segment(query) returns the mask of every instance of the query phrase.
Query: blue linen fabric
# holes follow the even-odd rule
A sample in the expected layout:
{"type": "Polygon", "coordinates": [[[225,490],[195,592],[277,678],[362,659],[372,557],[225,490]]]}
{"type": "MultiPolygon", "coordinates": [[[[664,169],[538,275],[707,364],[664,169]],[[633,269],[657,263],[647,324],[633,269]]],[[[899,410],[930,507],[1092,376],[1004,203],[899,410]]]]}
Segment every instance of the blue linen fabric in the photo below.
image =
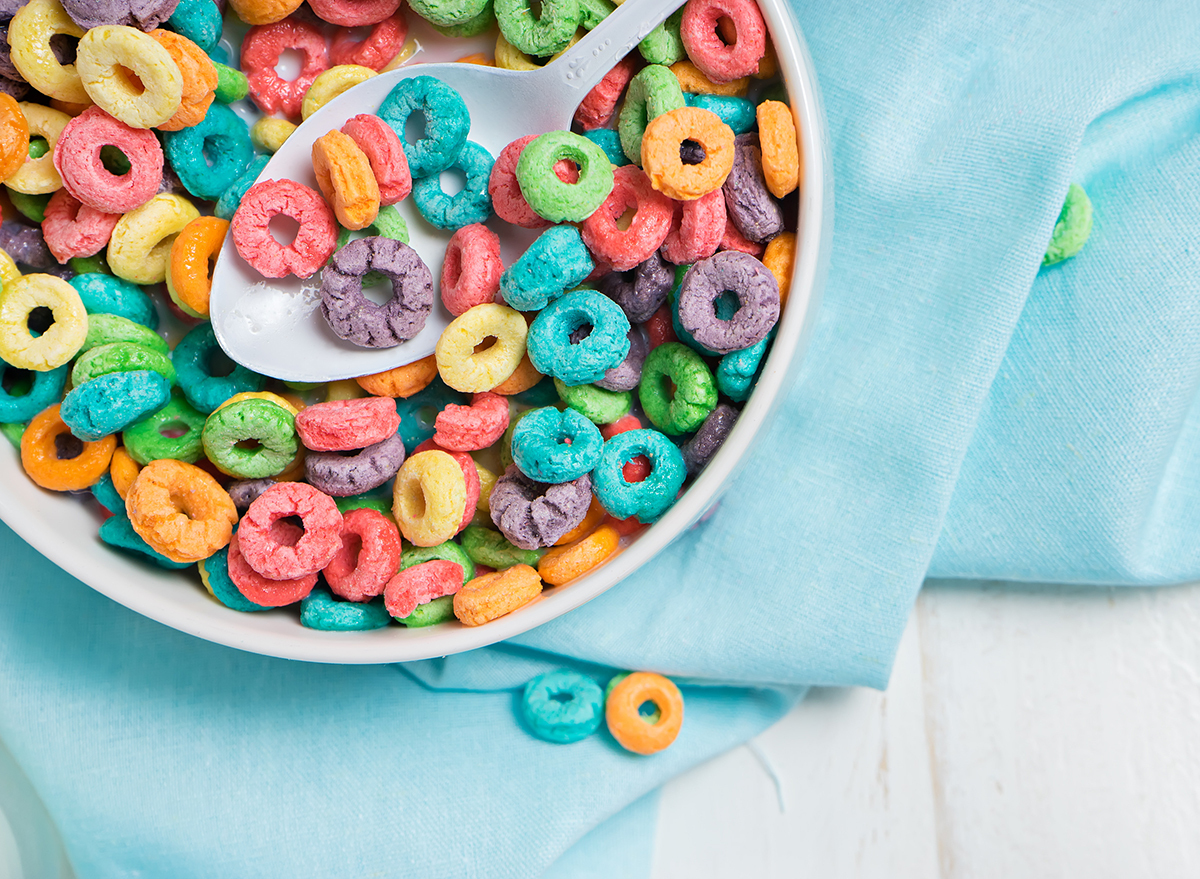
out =
{"type": "Polygon", "coordinates": [[[811,345],[779,419],[711,520],[667,549],[649,568],[583,608],[500,647],[402,668],[330,668],[267,659],[204,643],[135,616],[59,573],[6,530],[0,596],[0,735],[57,821],[79,876],[420,877],[646,876],[655,788],[678,772],[749,737],[779,717],[810,684],[884,686],[911,601],[926,574],[1145,585],[1200,577],[1200,548],[1190,539],[1200,521],[1200,312],[1192,292],[1200,264],[1200,13],[1194,0],[1095,3],[1091,0],[874,0],[792,3],[821,78],[833,147],[837,211],[830,276],[811,345]],[[687,721],[675,747],[650,759],[624,754],[604,733],[572,746],[547,745],[525,734],[514,710],[516,688],[541,671],[564,665],[604,678],[615,668],[658,668],[686,682],[687,721]],[[1071,180],[1087,188],[1096,209],[1092,239],[1076,259],[1042,270],[1039,263],[1071,180]]]}

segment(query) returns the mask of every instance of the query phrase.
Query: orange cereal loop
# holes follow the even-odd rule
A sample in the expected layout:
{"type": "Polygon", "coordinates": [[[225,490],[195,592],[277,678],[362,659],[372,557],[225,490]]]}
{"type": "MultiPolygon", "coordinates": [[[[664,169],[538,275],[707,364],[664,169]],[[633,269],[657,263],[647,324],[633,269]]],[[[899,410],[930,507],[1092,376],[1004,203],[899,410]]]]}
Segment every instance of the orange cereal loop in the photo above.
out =
{"type": "Polygon", "coordinates": [[[767,187],[776,198],[782,198],[796,189],[799,184],[800,164],[796,125],[790,108],[780,101],[764,101],[757,106],[756,112],[760,137],[762,168],[767,187]]]}
{"type": "Polygon", "coordinates": [[[382,372],[358,377],[354,380],[368,393],[375,396],[386,396],[407,398],[426,388],[437,376],[438,372],[435,355],[431,355],[420,360],[382,372]]]}
{"type": "Polygon", "coordinates": [[[458,63],[462,63],[473,64],[483,66],[495,66],[495,62],[483,53],[475,53],[456,59],[458,63]]]}
{"type": "Polygon", "coordinates": [[[126,497],[126,507],[132,527],[154,550],[176,562],[185,563],[196,562],[206,558],[228,544],[238,518],[235,506],[229,495],[211,475],[196,466],[172,459],[160,459],[148,463],[138,474],[126,497]]]}
{"type": "Polygon", "coordinates": [[[209,298],[211,290],[211,275],[229,227],[229,222],[213,216],[203,216],[190,221],[178,235],[172,245],[166,280],[169,294],[174,302],[186,313],[193,317],[208,319],[209,313],[209,298]]]}
{"type": "Polygon", "coordinates": [[[684,707],[681,693],[672,681],[658,674],[636,671],[626,677],[613,687],[606,700],[605,709],[606,721],[610,732],[620,745],[630,751],[644,755],[656,753],[671,745],[679,733],[683,720],[684,707]],[[648,701],[658,709],[659,718],[652,723],[638,711],[648,701]]]}
{"type": "Polygon", "coordinates": [[[727,96],[743,97],[747,94],[749,87],[749,77],[743,77],[727,83],[719,84],[713,82],[706,76],[690,61],[683,60],[669,67],[679,81],[682,91],[689,93],[711,94],[727,96]]]}
{"type": "Polygon", "coordinates": [[[218,80],[216,70],[206,53],[190,40],[173,32],[161,29],[149,31],[150,36],[166,49],[179,68],[182,79],[182,97],[179,110],[169,119],[156,128],[165,131],[175,131],[194,126],[203,120],[214,98],[218,80]]]}
{"type": "Polygon", "coordinates": [[[711,111],[693,107],[681,107],[658,116],[647,125],[641,147],[641,162],[653,188],[676,200],[685,201],[695,200],[720,188],[732,171],[735,153],[733,130],[711,111]],[[683,164],[680,153],[681,144],[689,139],[703,146],[704,160],[694,165],[683,164]]]}
{"type": "Polygon", "coordinates": [[[758,71],[751,76],[755,79],[762,80],[771,79],[777,75],[779,71],[777,55],[770,40],[766,41],[764,56],[760,61],[758,71]]]}
{"type": "Polygon", "coordinates": [[[379,187],[366,155],[350,136],[334,129],[313,142],[312,149],[313,169],[321,192],[332,207],[339,223],[349,230],[361,230],[375,221],[380,207],[379,187]]]}
{"type": "Polygon", "coordinates": [[[229,0],[229,4],[234,10],[242,21],[250,25],[265,25],[281,21],[297,9],[302,4],[303,0],[229,0]]]}
{"type": "Polygon", "coordinates": [[[464,626],[478,626],[505,615],[528,603],[538,596],[542,589],[542,581],[535,569],[521,563],[501,571],[484,574],[469,581],[454,595],[453,606],[455,615],[464,626]]]}
{"type": "Polygon", "coordinates": [[[767,245],[762,260],[763,264],[772,272],[778,282],[780,295],[781,307],[786,303],[792,280],[796,245],[796,236],[793,232],[785,232],[778,233],[767,245]]]}
{"type": "Polygon", "coordinates": [[[540,382],[544,377],[533,365],[526,352],[517,368],[509,378],[492,389],[492,393],[503,395],[515,395],[530,389],[540,382]]]}
{"type": "Polygon", "coordinates": [[[60,417],[60,406],[56,404],[44,410],[33,418],[21,436],[20,452],[22,464],[28,476],[39,486],[54,491],[70,491],[86,489],[95,483],[107,472],[117,441],[113,434],[93,442],[84,442],[77,439],[60,417]]]}
{"type": "Polygon", "coordinates": [[[29,132],[28,123],[17,101],[8,94],[0,93],[0,180],[6,179],[19,170],[28,156],[29,132]]]}
{"type": "Polygon", "coordinates": [[[300,481],[305,478],[305,455],[306,451],[302,445],[298,449],[296,456],[290,464],[281,472],[272,477],[277,482],[289,482],[300,481]]]}
{"type": "Polygon", "coordinates": [[[557,547],[564,547],[579,540],[587,535],[598,526],[607,514],[607,512],[597,498],[593,496],[588,510],[582,522],[572,530],[568,532],[553,545],[557,547]]]}
{"type": "Polygon", "coordinates": [[[128,453],[122,445],[114,449],[109,469],[109,474],[115,489],[122,499],[126,497],[131,486],[140,470],[139,466],[128,453]]]}
{"type": "Polygon", "coordinates": [[[72,117],[80,115],[83,111],[89,108],[93,104],[85,104],[53,99],[49,102],[49,106],[72,117]]]}
{"type": "Polygon", "coordinates": [[[602,525],[584,538],[569,545],[561,546],[557,545],[546,553],[538,563],[538,573],[546,583],[552,586],[563,585],[592,570],[618,550],[620,537],[616,530],[610,526],[602,525]]]}

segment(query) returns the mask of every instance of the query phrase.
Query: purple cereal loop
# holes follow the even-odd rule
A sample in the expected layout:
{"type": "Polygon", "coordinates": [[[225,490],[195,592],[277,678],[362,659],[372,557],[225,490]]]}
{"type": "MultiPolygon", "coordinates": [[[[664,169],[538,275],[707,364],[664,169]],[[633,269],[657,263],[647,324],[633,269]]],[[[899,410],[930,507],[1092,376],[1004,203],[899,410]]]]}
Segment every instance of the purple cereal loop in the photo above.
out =
{"type": "Polygon", "coordinates": [[[24,99],[28,95],[30,88],[27,83],[10,79],[6,77],[0,77],[0,91],[19,101],[24,99]]]}
{"type": "MultiPolygon", "coordinates": [[[[24,83],[24,79],[11,60],[11,49],[8,43],[8,33],[9,25],[7,21],[0,25],[0,76],[16,83],[24,83]]],[[[4,9],[4,4],[0,2],[0,10],[4,9]]]]}
{"type": "Polygon", "coordinates": [[[613,300],[622,308],[631,323],[642,323],[649,319],[666,299],[674,283],[674,267],[670,265],[657,252],[630,272],[612,272],[599,279],[597,286],[600,291],[613,300]]]}
{"type": "Polygon", "coordinates": [[[0,0],[0,20],[7,22],[27,3],[27,0],[0,0]]]}
{"type": "Polygon", "coordinates": [[[46,246],[41,228],[14,221],[3,221],[0,225],[0,246],[15,262],[39,271],[47,271],[61,267],[46,246]]]}
{"type": "Polygon", "coordinates": [[[725,354],[744,349],[763,339],[778,320],[780,307],[778,283],[773,274],[757,259],[739,251],[725,251],[694,264],[687,272],[680,287],[678,304],[680,324],[698,343],[719,354],[725,354]],[[726,292],[734,293],[740,306],[728,320],[722,320],[716,314],[717,300],[726,292]]]}
{"type": "Polygon", "coordinates": [[[177,7],[179,0],[63,0],[62,6],[73,21],[85,30],[102,25],[111,24],[135,27],[147,32],[156,28],[170,17],[177,7]]]}
{"type": "Polygon", "coordinates": [[[333,497],[346,497],[372,490],[394,477],[406,458],[406,451],[402,437],[398,433],[365,448],[357,454],[348,457],[337,452],[316,453],[311,451],[305,456],[306,479],[316,488],[333,497]]]}
{"type": "Polygon", "coordinates": [[[586,474],[572,481],[558,484],[542,484],[529,479],[514,465],[510,465],[503,476],[496,482],[489,499],[492,521],[512,544],[522,549],[531,550],[553,545],[565,534],[582,522],[591,504],[592,494],[590,477],[586,474]]]}
{"type": "Polygon", "coordinates": [[[322,313],[337,336],[362,347],[390,348],[416,336],[424,326],[433,304],[433,284],[431,272],[414,249],[395,239],[373,236],[352,241],[336,253],[322,272],[322,313]],[[362,290],[363,277],[370,271],[380,272],[393,282],[393,295],[384,305],[377,305],[367,299],[362,290]]]}
{"type": "Polygon", "coordinates": [[[265,491],[277,481],[272,478],[238,480],[228,485],[227,492],[239,511],[244,511],[265,491]]]}
{"type": "Polygon", "coordinates": [[[689,476],[694,476],[704,468],[728,437],[740,413],[737,409],[725,403],[721,403],[711,411],[692,438],[681,447],[682,452],[689,476]]]}
{"type": "Polygon", "coordinates": [[[723,187],[728,217],[738,231],[749,240],[758,243],[767,241],[784,229],[783,211],[768,191],[763,174],[759,139],[757,133],[747,133],[735,137],[735,155],[733,167],[723,187]]]}
{"type": "Polygon", "coordinates": [[[642,372],[642,368],[648,353],[648,344],[640,328],[633,325],[628,334],[630,345],[629,353],[620,365],[608,370],[602,378],[594,383],[597,387],[616,392],[628,391],[638,386],[642,372]]]}

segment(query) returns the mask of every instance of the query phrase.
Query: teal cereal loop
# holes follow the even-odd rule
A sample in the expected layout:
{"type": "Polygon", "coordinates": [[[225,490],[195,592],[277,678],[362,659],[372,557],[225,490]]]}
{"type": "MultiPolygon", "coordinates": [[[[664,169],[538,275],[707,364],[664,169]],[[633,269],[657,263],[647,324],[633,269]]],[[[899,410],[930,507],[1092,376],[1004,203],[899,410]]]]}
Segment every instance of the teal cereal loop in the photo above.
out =
{"type": "Polygon", "coordinates": [[[203,453],[202,432],[207,417],[191,406],[177,388],[171,398],[164,406],[123,430],[122,440],[128,454],[140,465],[161,459],[174,459],[190,463],[196,462],[203,453]]]}
{"type": "Polygon", "coordinates": [[[218,84],[215,90],[215,99],[225,104],[230,104],[247,97],[249,90],[248,78],[240,71],[219,62],[213,62],[218,76],[218,84]]]}
{"type": "Polygon", "coordinates": [[[620,433],[605,442],[599,463],[592,474],[593,491],[604,508],[616,518],[625,519],[635,516],[642,522],[648,524],[658,520],[673,504],[687,476],[686,465],[681,451],[668,437],[656,430],[638,429],[620,433]],[[637,456],[644,456],[650,461],[651,471],[641,482],[631,482],[625,480],[624,465],[637,456]]]}
{"type": "Polygon", "coordinates": [[[596,424],[610,424],[629,413],[632,407],[632,393],[628,391],[612,391],[593,385],[568,386],[559,379],[554,379],[554,384],[560,398],[566,405],[582,414],[596,424]]]}
{"type": "Polygon", "coordinates": [[[413,180],[411,196],[422,217],[436,228],[453,231],[468,225],[487,222],[493,211],[488,186],[494,159],[485,148],[468,140],[447,170],[460,170],[465,177],[465,185],[457,194],[449,195],[442,188],[439,173],[413,180]]]}
{"type": "Polygon", "coordinates": [[[153,329],[158,329],[159,316],[151,298],[137,285],[109,274],[91,273],[74,276],[69,282],[79,295],[88,314],[115,314],[153,329]]]}
{"type": "Polygon", "coordinates": [[[190,40],[206,53],[217,46],[222,31],[222,15],[216,4],[210,0],[180,0],[174,11],[170,16],[167,22],[172,30],[190,40]]]}
{"type": "Polygon", "coordinates": [[[146,542],[134,529],[126,515],[113,515],[99,525],[99,536],[102,542],[115,548],[141,556],[161,567],[172,570],[181,570],[190,567],[191,563],[176,562],[162,555],[149,546],[146,542]]]}
{"type": "Polygon", "coordinates": [[[419,606],[407,617],[396,620],[407,627],[412,628],[426,627],[455,620],[452,595],[446,595],[419,606]]]}
{"type": "Polygon", "coordinates": [[[439,560],[448,561],[460,565],[463,569],[463,584],[476,576],[475,565],[468,553],[459,545],[451,540],[435,546],[427,547],[405,546],[401,554],[400,571],[428,561],[439,560]]]}
{"type": "Polygon", "coordinates": [[[180,340],[172,354],[179,386],[193,407],[202,412],[212,412],[226,400],[238,393],[262,391],[266,382],[266,378],[230,360],[233,369],[223,374],[214,365],[214,359],[223,358],[210,322],[203,322],[192,329],[180,340]]]}
{"type": "Polygon", "coordinates": [[[75,436],[86,442],[92,442],[120,431],[164,405],[170,399],[170,386],[159,373],[147,369],[106,373],[75,386],[64,398],[60,410],[60,417],[75,436]]]}
{"type": "Polygon", "coordinates": [[[593,271],[595,264],[577,228],[569,225],[553,226],[541,234],[512,265],[501,274],[500,291],[505,303],[512,308],[522,312],[539,311],[549,302],[580,283],[593,271]]]}
{"type": "Polygon", "coordinates": [[[469,525],[462,533],[460,537],[462,547],[475,564],[490,567],[496,570],[501,570],[520,564],[525,564],[535,568],[546,549],[524,550],[516,547],[497,531],[479,525],[469,525]]]}
{"type": "Polygon", "coordinates": [[[744,402],[749,396],[770,340],[769,336],[747,348],[723,356],[718,365],[715,376],[718,391],[736,402],[744,402]]]}
{"type": "Polygon", "coordinates": [[[539,407],[556,404],[560,398],[552,377],[544,377],[531,388],[518,394],[514,395],[513,399],[520,403],[530,407],[539,407]]]}
{"type": "Polygon", "coordinates": [[[116,489],[110,475],[106,473],[91,487],[92,496],[107,510],[115,515],[125,515],[125,503],[116,489]]]}
{"type": "Polygon", "coordinates": [[[250,601],[239,591],[228,573],[228,546],[222,548],[208,558],[197,563],[203,584],[214,598],[226,607],[239,612],[257,612],[272,609],[250,601]]]}
{"type": "Polygon", "coordinates": [[[642,407],[652,424],[665,433],[676,435],[690,432],[697,429],[717,403],[718,393],[711,371],[698,353],[678,341],[655,347],[646,358],[638,391],[642,407]]]}
{"type": "Polygon", "coordinates": [[[621,167],[631,163],[625,155],[621,143],[619,133],[612,129],[601,128],[584,131],[584,136],[602,149],[614,167],[621,167]]]}
{"type": "Polygon", "coordinates": [[[596,291],[584,288],[569,292],[544,308],[530,325],[527,341],[528,355],[533,366],[541,373],[562,380],[568,387],[601,381],[607,371],[621,365],[628,354],[630,323],[621,307],[610,298],[596,291]]]}
{"type": "Polygon", "coordinates": [[[24,374],[29,377],[29,386],[23,393],[17,393],[18,387],[11,383],[7,389],[0,383],[0,422],[7,423],[25,422],[59,400],[65,386],[70,367],[65,364],[52,370],[41,372],[29,370],[19,370],[0,360],[0,381],[12,370],[18,376],[24,374]]]}
{"type": "Polygon", "coordinates": [[[618,129],[624,152],[631,162],[641,166],[641,144],[646,128],[650,121],[665,113],[685,106],[685,99],[678,79],[669,68],[661,65],[648,65],[632,78],[627,89],[623,106],[618,115],[618,129]]]}
{"type": "Polygon", "coordinates": [[[1075,256],[1083,247],[1091,233],[1093,221],[1093,206],[1084,189],[1077,184],[1071,183],[1054,229],[1052,238],[1043,257],[1042,266],[1050,266],[1075,256]]]}
{"type": "Polygon", "coordinates": [[[470,116],[465,103],[456,90],[431,76],[417,76],[399,82],[389,93],[378,110],[378,115],[395,131],[403,145],[413,179],[435,174],[447,168],[454,162],[466,141],[470,125],[470,116]],[[406,141],[405,128],[412,112],[420,111],[426,117],[425,136],[414,144],[406,141]]]}
{"type": "Polygon", "coordinates": [[[552,131],[540,136],[528,144],[520,154],[515,173],[522,195],[537,214],[554,223],[580,222],[596,211],[612,191],[614,184],[613,168],[603,149],[582,135],[564,131],[552,131]],[[566,160],[578,166],[578,180],[574,183],[564,182],[553,170],[559,160],[566,160]]]}
{"type": "Polygon", "coordinates": [[[214,214],[221,219],[231,220],[246,193],[255,182],[270,160],[270,156],[256,156],[250,163],[242,175],[222,192],[214,209],[214,214]]]}
{"type": "Polygon", "coordinates": [[[209,415],[202,432],[204,453],[221,471],[238,478],[253,479],[277,475],[289,466],[297,453],[299,446],[294,427],[294,416],[284,408],[267,400],[251,398],[221,408],[209,415]]]}
{"type": "Polygon", "coordinates": [[[528,417],[522,419],[513,432],[511,452],[514,462],[520,471],[536,482],[556,484],[572,481],[592,471],[599,461],[604,441],[596,425],[579,412],[569,408],[561,412],[553,406],[531,411],[528,417]]]}
{"type": "Polygon", "coordinates": [[[72,384],[78,386],[98,377],[111,373],[140,370],[151,370],[162,376],[172,387],[176,382],[176,370],[171,360],[161,351],[131,342],[120,341],[98,346],[89,350],[77,358],[71,373],[72,384]]]}
{"type": "Polygon", "coordinates": [[[639,50],[642,56],[648,63],[669,66],[687,57],[680,33],[681,21],[685,10],[681,8],[652,30],[639,45],[639,50]]]}
{"type": "Polygon", "coordinates": [[[604,719],[604,693],[596,682],[583,674],[568,670],[560,670],[542,674],[527,683],[522,693],[521,704],[522,717],[530,732],[546,741],[563,744],[578,742],[597,732],[604,719]]]}
{"type": "Polygon", "coordinates": [[[495,14],[501,33],[512,46],[528,55],[543,57],[553,55],[567,48],[582,19],[579,0],[541,0],[539,13],[535,16],[532,6],[532,0],[495,0],[495,14]]]}
{"type": "Polygon", "coordinates": [[[254,149],[247,124],[230,107],[215,101],[209,107],[203,120],[195,126],[168,133],[164,135],[164,152],[184,187],[191,195],[207,200],[218,200],[227,189],[242,177],[254,157],[254,149]]]}
{"type": "Polygon", "coordinates": [[[316,587],[301,602],[301,624],[308,628],[325,631],[363,631],[385,627],[392,621],[385,606],[380,601],[364,602],[339,601],[325,587],[316,587]]]}
{"type": "Polygon", "coordinates": [[[120,342],[133,343],[168,356],[170,350],[166,341],[154,331],[143,325],[119,315],[107,314],[94,314],[89,316],[88,332],[83,346],[80,350],[81,354],[104,345],[120,342]]]}
{"type": "Polygon", "coordinates": [[[756,106],[751,101],[734,96],[686,93],[685,98],[687,106],[703,109],[711,112],[732,129],[735,135],[746,133],[757,125],[756,106]]]}

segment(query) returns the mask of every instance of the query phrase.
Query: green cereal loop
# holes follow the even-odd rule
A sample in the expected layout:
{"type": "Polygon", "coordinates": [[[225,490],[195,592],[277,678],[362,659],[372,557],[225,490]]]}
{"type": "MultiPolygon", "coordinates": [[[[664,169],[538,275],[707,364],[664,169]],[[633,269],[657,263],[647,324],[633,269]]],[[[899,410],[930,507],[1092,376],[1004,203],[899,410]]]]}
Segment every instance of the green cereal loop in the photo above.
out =
{"type": "Polygon", "coordinates": [[[596,211],[612,191],[614,184],[613,166],[602,148],[581,135],[564,131],[553,131],[540,136],[528,144],[522,152],[516,168],[516,175],[522,194],[535,212],[554,223],[582,221],[596,211]],[[559,179],[553,169],[556,162],[563,159],[573,162],[579,167],[578,183],[569,184],[559,179]]]}
{"type": "Polygon", "coordinates": [[[482,11],[474,17],[460,24],[452,25],[446,25],[432,24],[433,28],[444,36],[455,38],[466,38],[476,36],[490,30],[495,23],[494,9],[492,0],[488,0],[482,11]]]}
{"type": "Polygon", "coordinates": [[[87,336],[80,350],[81,354],[98,347],[117,342],[128,342],[157,351],[165,356],[169,354],[169,347],[166,341],[151,329],[119,315],[111,314],[89,314],[87,336]]]}
{"type": "Polygon", "coordinates": [[[470,525],[460,535],[462,547],[474,563],[501,571],[521,563],[535,568],[547,549],[523,550],[513,545],[499,532],[482,526],[470,525]]]}
{"type": "Polygon", "coordinates": [[[24,423],[0,423],[0,431],[12,444],[16,449],[20,449],[22,435],[27,425],[24,423]]]}
{"type": "Polygon", "coordinates": [[[1042,266],[1053,265],[1076,255],[1083,247],[1091,233],[1093,220],[1093,206],[1084,189],[1077,184],[1071,183],[1054,229],[1052,238],[1042,260],[1042,266]]]}
{"type": "Polygon", "coordinates": [[[245,98],[248,94],[248,79],[242,72],[219,62],[212,62],[217,73],[218,81],[215,91],[215,99],[224,104],[229,104],[245,98]]]}
{"type": "Polygon", "coordinates": [[[581,18],[579,24],[588,31],[593,29],[610,14],[615,10],[616,6],[611,0],[579,0],[581,18]]]}
{"type": "Polygon", "coordinates": [[[670,66],[685,58],[686,54],[681,38],[680,31],[684,9],[682,7],[656,27],[650,33],[639,45],[639,50],[644,59],[651,64],[670,66]]]}
{"type": "Polygon", "coordinates": [[[119,341],[106,344],[90,349],[77,359],[71,373],[72,384],[77,386],[105,374],[141,370],[150,370],[158,373],[172,386],[176,384],[176,371],[170,359],[159,350],[129,341],[119,341]]]}
{"type": "MultiPolygon", "coordinates": [[[[631,674],[630,672],[622,672],[612,677],[606,686],[604,693],[604,703],[606,704],[614,688],[631,674]]],[[[646,702],[653,707],[649,713],[642,715],[648,724],[652,725],[657,723],[662,716],[657,706],[652,702],[646,702]]]]}
{"type": "Polygon", "coordinates": [[[453,607],[453,595],[440,597],[417,607],[408,617],[396,619],[398,622],[410,628],[425,627],[451,621],[455,619],[453,607]]]}
{"type": "MultiPolygon", "coordinates": [[[[375,220],[363,230],[369,235],[376,235],[400,241],[406,244],[410,241],[409,229],[404,218],[394,206],[390,205],[381,207],[375,220]]],[[[350,242],[352,231],[339,225],[339,229],[336,247],[338,251],[350,242]]]]}
{"type": "Polygon", "coordinates": [[[45,218],[45,209],[50,199],[50,194],[32,195],[17,192],[6,187],[8,197],[14,208],[28,219],[40,224],[45,218]]]}
{"type": "Polygon", "coordinates": [[[190,463],[197,461],[203,452],[202,433],[207,417],[190,405],[180,390],[176,389],[168,403],[156,412],[124,430],[122,440],[127,452],[140,466],[161,459],[174,459],[190,463]],[[169,436],[163,431],[174,432],[181,428],[185,431],[178,436],[169,436]]]}
{"type": "Polygon", "coordinates": [[[648,65],[632,78],[628,87],[623,105],[618,116],[618,129],[625,154],[636,165],[641,166],[641,143],[648,123],[662,114],[685,106],[685,101],[678,79],[669,68],[661,65],[648,65]]]}
{"type": "Polygon", "coordinates": [[[651,351],[645,362],[639,388],[639,398],[643,409],[654,426],[665,433],[677,435],[693,431],[700,427],[709,413],[717,405],[718,393],[712,373],[700,355],[682,343],[675,342],[661,345],[651,351]],[[675,388],[674,393],[669,394],[666,382],[668,378],[675,388]]]}
{"type": "Polygon", "coordinates": [[[511,452],[512,438],[516,427],[522,419],[531,413],[533,409],[525,409],[517,412],[510,416],[510,424],[503,434],[501,439],[500,452],[500,460],[502,468],[506,470],[510,466],[514,463],[511,452]]]}
{"type": "Polygon", "coordinates": [[[464,584],[475,577],[475,565],[471,558],[463,548],[452,541],[447,541],[436,546],[428,547],[405,546],[402,552],[399,570],[403,570],[422,563],[435,560],[444,560],[461,565],[463,569],[463,580],[464,584]]]}
{"type": "Polygon", "coordinates": [[[88,257],[73,257],[68,260],[68,266],[76,275],[98,273],[103,274],[108,273],[108,267],[103,254],[98,254],[88,257]]]}
{"type": "Polygon", "coordinates": [[[318,382],[284,381],[283,384],[291,390],[303,393],[323,386],[323,383],[318,382]]]}
{"type": "Polygon", "coordinates": [[[361,494],[351,496],[334,498],[335,504],[340,512],[344,515],[356,509],[372,509],[390,518],[392,517],[392,498],[379,495],[361,494]]]}
{"type": "Polygon", "coordinates": [[[297,453],[298,445],[294,427],[294,415],[280,406],[264,399],[252,398],[220,408],[207,417],[202,434],[204,453],[219,469],[235,477],[255,479],[278,475],[289,466],[297,453]],[[257,447],[243,447],[242,443],[257,442],[257,447]]]}
{"type": "Polygon", "coordinates": [[[579,25],[582,16],[579,0],[542,0],[540,14],[535,18],[531,6],[531,0],[495,0],[495,14],[501,33],[513,47],[526,54],[536,56],[551,56],[567,48],[579,25]]]}
{"type": "Polygon", "coordinates": [[[490,0],[409,0],[408,7],[416,14],[432,24],[447,27],[462,25],[480,16],[492,6],[490,0]]]}
{"type": "Polygon", "coordinates": [[[562,401],[571,408],[579,412],[596,424],[611,424],[630,412],[632,404],[632,393],[628,391],[610,391],[591,384],[569,387],[564,384],[558,379],[554,379],[554,384],[562,401]]]}

